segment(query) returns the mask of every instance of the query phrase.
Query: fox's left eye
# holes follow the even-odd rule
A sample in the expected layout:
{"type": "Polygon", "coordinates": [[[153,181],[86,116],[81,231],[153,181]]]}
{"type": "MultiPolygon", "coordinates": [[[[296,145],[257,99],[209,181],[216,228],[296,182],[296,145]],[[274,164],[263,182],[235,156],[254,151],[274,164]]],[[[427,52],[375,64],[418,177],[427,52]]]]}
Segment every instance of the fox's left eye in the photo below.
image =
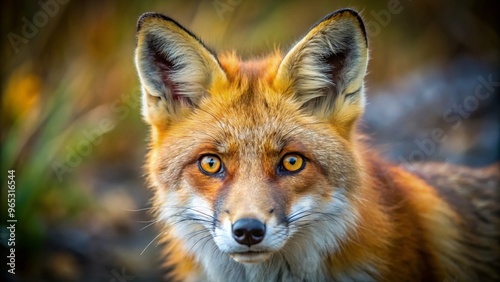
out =
{"type": "Polygon", "coordinates": [[[301,156],[297,154],[288,154],[284,156],[282,160],[281,165],[284,170],[288,172],[297,172],[303,169],[305,164],[305,161],[302,156],[301,156]]]}
{"type": "Polygon", "coordinates": [[[201,171],[206,174],[215,174],[221,171],[222,165],[220,158],[214,155],[205,155],[199,160],[198,164],[201,171]]]}

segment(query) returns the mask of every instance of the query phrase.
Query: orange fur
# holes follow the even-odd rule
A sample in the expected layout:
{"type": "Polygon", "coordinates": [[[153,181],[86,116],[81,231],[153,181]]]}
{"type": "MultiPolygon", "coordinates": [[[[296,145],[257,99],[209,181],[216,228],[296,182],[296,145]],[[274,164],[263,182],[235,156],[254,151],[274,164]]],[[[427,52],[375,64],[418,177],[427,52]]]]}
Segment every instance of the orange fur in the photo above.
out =
{"type": "MultiPolygon", "coordinates": [[[[453,198],[444,196],[442,187],[433,187],[434,180],[426,177],[426,169],[418,170],[425,175],[418,176],[386,162],[365,146],[355,127],[356,121],[363,111],[362,79],[367,59],[366,39],[362,35],[359,16],[353,11],[343,10],[329,16],[321,22],[285,56],[277,51],[269,57],[253,61],[241,61],[234,52],[213,57],[184,30],[171,20],[155,14],[143,16],[139,26],[137,60],[145,97],[145,117],[152,127],[151,148],[146,166],[149,182],[155,194],[153,205],[160,222],[170,279],[186,281],[224,280],[257,281],[269,280],[344,281],[486,281],[498,280],[499,234],[490,228],[474,231],[472,210],[464,214],[453,198]],[[243,252],[237,250],[247,247],[236,244],[229,234],[235,222],[243,218],[251,218],[265,223],[267,232],[262,243],[255,243],[243,252]],[[178,81],[168,75],[179,70],[168,66],[178,64],[183,67],[190,62],[207,72],[205,79],[178,81]],[[307,164],[297,173],[284,172],[278,165],[286,153],[299,153],[307,164]],[[203,155],[216,155],[223,164],[223,171],[214,175],[203,173],[197,163],[203,155]],[[154,34],[164,25],[173,47],[156,46],[147,36],[154,34]],[[195,50],[199,57],[174,57],[177,45],[195,50]],[[202,83],[203,93],[183,92],[182,87],[191,83],[202,83]],[[320,64],[325,57],[335,70],[308,65],[310,61],[320,64]],[[326,47],[334,49],[333,53],[320,54],[320,61],[309,55],[322,52],[326,47]],[[159,80],[174,86],[167,90],[156,87],[159,80]],[[156,64],[163,74],[147,69],[148,64],[156,64]],[[159,52],[163,57],[149,60],[149,54],[159,52]],[[343,37],[352,49],[335,40],[343,37]],[[346,62],[339,54],[353,57],[346,62]],[[321,84],[333,76],[332,83],[321,84]],[[336,36],[323,38],[328,32],[336,36]]],[[[464,183],[460,177],[440,185],[453,190],[466,188],[492,191],[498,183],[498,175],[484,171],[480,176],[470,173],[474,179],[490,179],[487,184],[464,183]]],[[[498,224],[498,204],[490,204],[490,210],[482,213],[489,227],[498,224]]],[[[457,168],[450,167],[434,178],[452,174],[457,168]]],[[[459,201],[468,201],[468,197],[461,197],[459,201]]]]}

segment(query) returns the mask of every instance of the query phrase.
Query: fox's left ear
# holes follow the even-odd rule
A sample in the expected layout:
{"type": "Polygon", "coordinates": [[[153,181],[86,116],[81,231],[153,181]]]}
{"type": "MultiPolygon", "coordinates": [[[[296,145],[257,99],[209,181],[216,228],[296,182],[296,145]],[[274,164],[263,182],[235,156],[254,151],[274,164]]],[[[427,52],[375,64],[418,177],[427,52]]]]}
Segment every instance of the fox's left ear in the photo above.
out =
{"type": "Polygon", "coordinates": [[[365,105],[363,83],[366,72],[368,56],[367,38],[363,22],[360,17],[354,10],[344,9],[333,13],[327,16],[313,27],[308,34],[293,47],[283,59],[278,69],[275,83],[283,85],[291,85],[294,92],[294,98],[301,104],[303,109],[321,118],[327,119],[335,124],[348,135],[351,130],[355,120],[362,114],[365,105]]]}

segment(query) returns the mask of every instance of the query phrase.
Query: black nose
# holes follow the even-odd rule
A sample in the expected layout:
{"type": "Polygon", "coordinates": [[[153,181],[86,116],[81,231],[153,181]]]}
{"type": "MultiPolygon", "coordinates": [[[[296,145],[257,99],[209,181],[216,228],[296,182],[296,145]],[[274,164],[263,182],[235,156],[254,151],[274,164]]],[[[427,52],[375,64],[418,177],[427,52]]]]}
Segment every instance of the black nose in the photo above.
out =
{"type": "Polygon", "coordinates": [[[238,220],[233,224],[232,229],[232,236],[238,243],[246,245],[250,247],[251,246],[260,243],[264,238],[266,229],[265,224],[260,221],[256,219],[250,218],[245,218],[238,220]]]}

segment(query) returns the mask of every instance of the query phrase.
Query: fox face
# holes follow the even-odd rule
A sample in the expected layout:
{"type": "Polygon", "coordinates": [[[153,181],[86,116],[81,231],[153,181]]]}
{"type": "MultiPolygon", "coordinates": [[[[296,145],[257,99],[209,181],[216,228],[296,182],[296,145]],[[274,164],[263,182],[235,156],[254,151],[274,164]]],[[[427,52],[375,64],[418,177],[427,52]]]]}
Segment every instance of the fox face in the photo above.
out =
{"type": "Polygon", "coordinates": [[[364,103],[363,81],[366,71],[368,55],[366,34],[360,17],[353,10],[342,10],[329,15],[319,22],[283,56],[279,51],[261,60],[241,61],[233,52],[216,56],[195,36],[170,18],[152,13],[143,15],[139,20],[135,61],[142,86],[143,98],[143,117],[151,127],[151,146],[146,166],[149,182],[154,192],[154,208],[162,226],[161,231],[169,245],[171,261],[175,251],[181,252],[197,264],[201,264],[210,277],[217,277],[216,269],[225,269],[229,275],[231,269],[250,269],[275,265],[277,276],[281,268],[293,268],[314,271],[322,267],[318,260],[326,251],[332,252],[346,241],[359,216],[355,208],[362,179],[362,168],[353,136],[356,121],[363,111],[364,103]]]}

